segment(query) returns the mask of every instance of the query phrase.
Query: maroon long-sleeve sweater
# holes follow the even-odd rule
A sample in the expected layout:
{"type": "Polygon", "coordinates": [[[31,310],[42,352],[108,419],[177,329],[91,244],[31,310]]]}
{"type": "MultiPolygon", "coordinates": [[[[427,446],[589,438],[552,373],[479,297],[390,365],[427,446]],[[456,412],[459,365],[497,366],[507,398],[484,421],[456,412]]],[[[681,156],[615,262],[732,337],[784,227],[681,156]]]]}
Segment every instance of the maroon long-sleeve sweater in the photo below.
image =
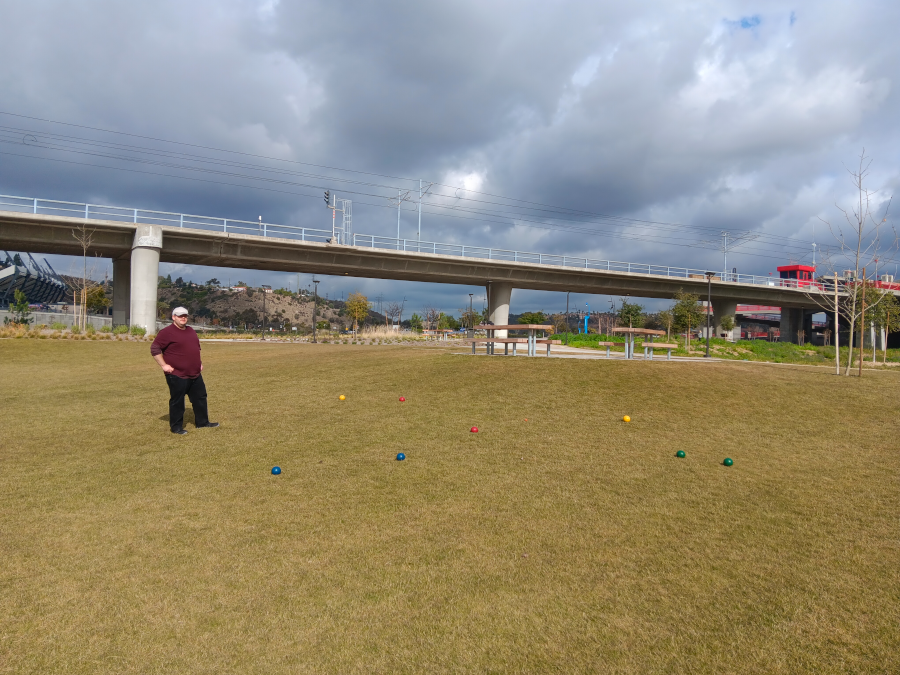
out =
{"type": "Polygon", "coordinates": [[[181,378],[195,379],[200,375],[201,369],[200,344],[197,334],[190,326],[180,329],[173,324],[159,331],[151,346],[151,354],[155,356],[162,354],[167,364],[172,365],[174,375],[181,378]]]}

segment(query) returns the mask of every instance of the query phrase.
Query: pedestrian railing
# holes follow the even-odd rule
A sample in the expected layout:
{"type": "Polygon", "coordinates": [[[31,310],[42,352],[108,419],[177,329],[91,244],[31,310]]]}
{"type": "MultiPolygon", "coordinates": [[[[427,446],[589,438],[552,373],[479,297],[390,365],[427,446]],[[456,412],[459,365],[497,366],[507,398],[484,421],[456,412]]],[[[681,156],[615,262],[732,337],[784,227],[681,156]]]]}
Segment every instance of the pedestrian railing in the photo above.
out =
{"type": "MultiPolygon", "coordinates": [[[[352,245],[357,247],[479,259],[526,263],[589,270],[595,270],[686,279],[705,280],[710,274],[712,281],[776,287],[806,291],[825,291],[828,287],[820,283],[751,275],[619,261],[597,260],[582,257],[519,251],[477,246],[423,241],[365,234],[352,234],[352,245]]],[[[331,242],[333,231],[277,224],[141,209],[4,195],[0,195],[0,210],[38,214],[80,217],[85,219],[150,224],[315,242],[331,242]]]]}

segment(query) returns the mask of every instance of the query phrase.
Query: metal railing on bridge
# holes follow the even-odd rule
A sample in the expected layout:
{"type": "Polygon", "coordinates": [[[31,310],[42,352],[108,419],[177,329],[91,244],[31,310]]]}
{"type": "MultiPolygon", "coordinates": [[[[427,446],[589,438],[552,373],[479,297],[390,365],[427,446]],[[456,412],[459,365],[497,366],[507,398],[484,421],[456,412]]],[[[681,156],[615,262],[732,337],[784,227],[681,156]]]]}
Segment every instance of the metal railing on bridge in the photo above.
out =
{"type": "MultiPolygon", "coordinates": [[[[776,287],[799,290],[828,290],[827,286],[818,282],[810,282],[788,279],[639,263],[591,259],[583,257],[519,251],[477,246],[423,241],[365,234],[352,234],[353,246],[358,247],[489,260],[495,260],[675,278],[703,280],[711,273],[713,281],[776,287]]],[[[287,225],[141,209],[4,195],[0,195],[0,210],[123,222],[163,225],[194,229],[316,242],[329,242],[333,235],[332,231],[287,225]]]]}

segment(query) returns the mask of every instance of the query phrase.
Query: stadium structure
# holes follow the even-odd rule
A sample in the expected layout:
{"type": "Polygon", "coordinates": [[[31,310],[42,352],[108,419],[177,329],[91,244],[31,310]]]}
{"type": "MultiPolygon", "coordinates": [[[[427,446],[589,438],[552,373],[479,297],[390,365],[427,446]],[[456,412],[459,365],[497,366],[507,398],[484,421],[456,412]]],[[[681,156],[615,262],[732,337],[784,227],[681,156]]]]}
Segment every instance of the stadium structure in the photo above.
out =
{"type": "Polygon", "coordinates": [[[29,304],[50,304],[59,302],[67,296],[67,286],[63,279],[55,272],[48,262],[44,258],[44,267],[37,263],[31,255],[26,253],[29,262],[25,262],[19,254],[12,256],[4,250],[5,259],[0,259],[0,308],[7,308],[14,300],[14,291],[18,289],[24,293],[29,304]]]}

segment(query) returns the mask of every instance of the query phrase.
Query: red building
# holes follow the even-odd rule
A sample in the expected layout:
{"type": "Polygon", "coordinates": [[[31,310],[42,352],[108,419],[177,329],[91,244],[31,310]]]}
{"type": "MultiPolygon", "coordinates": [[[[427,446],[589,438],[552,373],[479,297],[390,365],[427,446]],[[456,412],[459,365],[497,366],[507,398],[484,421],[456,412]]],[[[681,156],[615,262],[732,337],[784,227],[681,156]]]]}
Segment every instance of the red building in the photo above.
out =
{"type": "Polygon", "coordinates": [[[812,284],[814,280],[815,267],[807,265],[795,264],[791,265],[776,267],[781,279],[789,279],[796,280],[799,286],[803,286],[812,284]]]}

